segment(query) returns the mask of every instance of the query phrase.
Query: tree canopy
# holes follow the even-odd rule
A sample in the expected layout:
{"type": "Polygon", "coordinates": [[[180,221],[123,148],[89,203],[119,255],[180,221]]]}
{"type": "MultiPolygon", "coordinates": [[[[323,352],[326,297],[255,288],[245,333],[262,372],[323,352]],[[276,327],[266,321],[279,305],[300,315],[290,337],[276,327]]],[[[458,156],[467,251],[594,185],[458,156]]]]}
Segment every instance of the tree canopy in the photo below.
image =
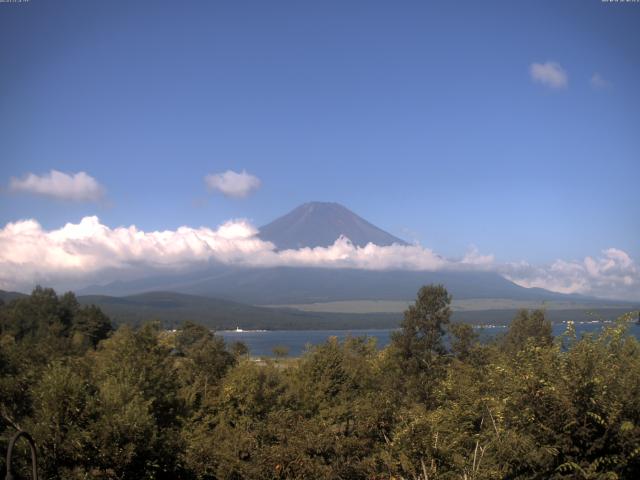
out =
{"type": "MultiPolygon", "coordinates": [[[[450,322],[450,296],[442,285],[422,287],[389,346],[379,349],[371,338],[350,337],[343,341],[333,338],[310,348],[300,358],[254,359],[243,344],[229,345],[208,329],[187,321],[176,331],[163,330],[157,323],[115,329],[99,308],[79,306],[73,294],[58,295],[51,289],[36,288],[30,296],[0,305],[0,454],[18,428],[29,431],[39,445],[41,478],[54,479],[431,479],[640,479],[640,345],[621,320],[599,333],[577,338],[571,327],[563,337],[554,339],[543,311],[519,312],[505,336],[482,344],[471,326],[450,322]]],[[[19,478],[28,478],[27,453],[18,447],[15,464],[19,478]]],[[[4,476],[4,455],[0,455],[0,476],[4,476]]]]}

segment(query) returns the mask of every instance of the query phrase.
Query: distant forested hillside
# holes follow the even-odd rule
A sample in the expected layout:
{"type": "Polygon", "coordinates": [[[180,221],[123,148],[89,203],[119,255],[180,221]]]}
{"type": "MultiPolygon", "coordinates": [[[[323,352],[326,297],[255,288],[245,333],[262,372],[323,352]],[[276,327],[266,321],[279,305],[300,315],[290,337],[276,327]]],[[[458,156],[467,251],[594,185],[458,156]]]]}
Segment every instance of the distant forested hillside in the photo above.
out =
{"type": "MultiPolygon", "coordinates": [[[[333,330],[340,329],[349,330],[379,328],[397,328],[402,318],[402,313],[336,313],[303,311],[290,308],[270,308],[253,306],[237,302],[207,297],[169,292],[150,292],[142,294],[119,297],[99,295],[82,295],[76,297],[80,305],[95,305],[107,314],[115,324],[140,325],[151,320],[159,321],[164,328],[175,328],[185,321],[193,321],[215,330],[242,329],[297,330],[333,330]]],[[[629,311],[633,307],[600,307],[596,304],[591,308],[583,308],[552,310],[547,311],[547,317],[551,322],[586,321],[597,319],[612,320],[629,311]]],[[[518,309],[492,309],[488,310],[456,311],[452,312],[452,321],[476,324],[507,324],[517,313],[518,309]]],[[[14,299],[27,297],[23,294],[0,291],[0,299],[9,302],[14,299]]]]}
{"type": "Polygon", "coordinates": [[[16,299],[25,297],[27,295],[17,292],[12,292],[8,291],[0,290],[0,301],[6,303],[16,299]]]}
{"type": "Polygon", "coordinates": [[[396,313],[354,314],[307,312],[291,309],[258,307],[231,301],[169,292],[150,292],[143,294],[121,297],[87,295],[78,297],[80,303],[97,305],[117,322],[138,325],[151,319],[161,321],[164,326],[170,328],[176,327],[186,320],[197,322],[217,330],[241,328],[246,329],[344,329],[371,328],[396,328],[402,316],[396,313]]]}

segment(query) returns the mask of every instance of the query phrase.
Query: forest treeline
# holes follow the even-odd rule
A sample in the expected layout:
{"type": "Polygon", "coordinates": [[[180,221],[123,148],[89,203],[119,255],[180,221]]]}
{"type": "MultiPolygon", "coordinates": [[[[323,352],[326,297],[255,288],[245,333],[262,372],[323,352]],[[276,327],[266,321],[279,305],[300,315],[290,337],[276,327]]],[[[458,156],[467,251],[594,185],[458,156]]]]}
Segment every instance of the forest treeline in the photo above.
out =
{"type": "MultiPolygon", "coordinates": [[[[489,343],[479,343],[471,326],[450,321],[450,296],[442,286],[423,286],[388,347],[379,350],[372,339],[353,337],[341,342],[335,339],[309,349],[301,358],[255,362],[242,344],[229,345],[204,327],[188,322],[172,333],[151,322],[135,329],[125,325],[115,329],[99,308],[79,305],[72,292],[59,296],[51,289],[36,288],[30,296],[0,305],[0,473],[4,478],[6,442],[19,428],[30,432],[39,447],[41,478],[52,479],[482,479],[640,479],[640,343],[626,332],[623,320],[599,334],[577,338],[571,325],[564,336],[555,339],[543,311],[520,311],[505,335],[489,343]]],[[[16,450],[15,466],[29,479],[25,445],[16,450]]]]}

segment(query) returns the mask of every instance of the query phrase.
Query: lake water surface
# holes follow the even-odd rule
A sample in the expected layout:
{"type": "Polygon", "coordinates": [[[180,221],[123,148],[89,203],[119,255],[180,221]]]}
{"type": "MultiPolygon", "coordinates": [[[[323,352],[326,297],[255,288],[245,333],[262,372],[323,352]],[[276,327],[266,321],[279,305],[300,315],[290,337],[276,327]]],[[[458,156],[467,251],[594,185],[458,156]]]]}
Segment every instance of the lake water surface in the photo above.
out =
{"type": "MultiPolygon", "coordinates": [[[[363,329],[359,330],[284,330],[262,331],[220,331],[215,333],[224,337],[226,342],[242,341],[248,346],[251,356],[273,356],[272,349],[277,346],[286,346],[289,350],[289,356],[299,356],[304,352],[307,345],[315,345],[323,343],[330,337],[334,336],[341,340],[349,336],[361,336],[372,337],[376,339],[378,347],[383,348],[389,343],[392,329],[363,329]]],[[[590,333],[597,333],[605,326],[611,326],[612,322],[592,322],[590,323],[576,323],[575,326],[578,337],[590,333]]],[[[506,331],[507,326],[488,326],[477,329],[481,339],[486,339],[506,331]]],[[[566,331],[566,323],[553,324],[553,332],[557,337],[566,331]]],[[[640,339],[640,325],[634,323],[629,325],[629,333],[640,339]]]]}

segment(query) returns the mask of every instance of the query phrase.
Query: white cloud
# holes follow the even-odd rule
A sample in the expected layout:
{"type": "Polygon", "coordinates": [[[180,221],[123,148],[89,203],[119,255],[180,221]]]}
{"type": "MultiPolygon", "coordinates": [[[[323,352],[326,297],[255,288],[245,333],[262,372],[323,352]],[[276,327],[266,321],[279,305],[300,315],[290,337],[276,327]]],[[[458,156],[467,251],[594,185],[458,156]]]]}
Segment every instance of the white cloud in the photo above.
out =
{"type": "MultiPolygon", "coordinates": [[[[69,223],[60,229],[47,231],[36,220],[26,220],[7,224],[0,232],[0,289],[28,289],[35,283],[51,284],[61,282],[70,285],[75,281],[79,285],[98,278],[103,282],[157,271],[196,268],[207,262],[241,266],[296,266],[337,268],[433,270],[456,268],[461,264],[466,268],[474,268],[474,260],[466,257],[464,262],[448,260],[419,245],[405,246],[401,245],[381,246],[370,244],[363,247],[354,246],[346,237],[341,237],[328,247],[305,248],[276,251],[275,246],[258,238],[256,229],[245,220],[228,221],[215,229],[183,227],[173,230],[145,232],[134,226],[111,228],[100,223],[96,216],[83,218],[78,224],[69,223]]],[[[477,255],[482,265],[486,264],[486,257],[477,255]]]]}
{"type": "Polygon", "coordinates": [[[35,282],[50,283],[59,280],[77,280],[92,278],[105,272],[119,272],[114,278],[132,273],[167,268],[175,269],[186,268],[204,260],[212,259],[232,263],[269,249],[268,245],[255,237],[256,230],[246,222],[227,222],[216,229],[181,227],[174,231],[143,232],[134,226],[110,228],[100,223],[99,219],[94,216],[84,218],[77,224],[69,223],[57,230],[45,231],[36,220],[27,220],[7,224],[0,232],[0,288],[24,284],[29,285],[35,282]]]}
{"type": "Polygon", "coordinates": [[[235,198],[244,198],[261,186],[261,182],[259,178],[246,172],[246,169],[239,173],[230,170],[225,172],[216,174],[210,174],[205,177],[205,182],[210,190],[215,190],[220,191],[224,196],[235,198]]]}
{"type": "Polygon", "coordinates": [[[565,88],[568,84],[568,76],[565,70],[557,63],[548,61],[544,63],[532,63],[529,69],[530,75],[533,81],[538,82],[548,87],[555,89],[565,88]]]}
{"type": "Polygon", "coordinates": [[[92,177],[84,172],[80,172],[73,174],[67,174],[56,170],[52,170],[47,174],[39,176],[29,172],[23,179],[12,178],[9,187],[10,191],[28,193],[48,196],[61,199],[76,201],[99,201],[104,195],[105,189],[92,177]]]}
{"type": "Polygon", "coordinates": [[[501,271],[505,276],[521,286],[530,287],[538,287],[562,293],[576,293],[615,299],[627,299],[636,300],[640,299],[640,268],[628,254],[622,250],[614,248],[609,248],[601,252],[601,256],[595,258],[590,256],[581,261],[575,261],[557,260],[548,266],[533,266],[525,262],[510,264],[501,267],[501,271]]]}
{"type": "Polygon", "coordinates": [[[302,248],[281,251],[275,256],[269,259],[269,265],[305,266],[343,268],[353,268],[373,270],[403,269],[410,270],[438,270],[449,267],[450,262],[435,253],[431,250],[418,245],[400,245],[380,246],[370,243],[363,247],[355,246],[348,238],[341,236],[329,247],[302,248]]]}
{"type": "Polygon", "coordinates": [[[592,76],[590,80],[590,83],[593,88],[598,89],[603,89],[607,88],[611,86],[610,82],[603,77],[600,73],[596,72],[592,76]]]}
{"type": "Polygon", "coordinates": [[[481,268],[488,268],[493,267],[495,258],[493,254],[485,255],[481,254],[476,246],[472,245],[460,262],[461,265],[468,266],[473,266],[481,268]]]}
{"type": "Polygon", "coordinates": [[[69,223],[58,229],[46,231],[36,220],[26,220],[10,223],[0,230],[0,289],[27,291],[36,283],[77,288],[92,283],[142,277],[153,273],[201,268],[208,262],[227,265],[263,267],[286,266],[336,268],[355,268],[373,270],[485,270],[496,271],[523,287],[539,287],[562,293],[578,293],[609,298],[640,300],[640,268],[626,252],[613,248],[605,250],[597,257],[587,257],[582,261],[558,260],[547,266],[536,266],[525,262],[496,265],[493,255],[482,255],[474,246],[460,259],[448,259],[421,245],[355,246],[346,237],[340,237],[331,246],[277,251],[274,245],[259,238],[257,229],[245,220],[230,220],[213,229],[204,227],[194,228],[185,226],[172,230],[146,232],[134,226],[110,228],[93,216],[84,218],[78,223],[69,223]]]}

